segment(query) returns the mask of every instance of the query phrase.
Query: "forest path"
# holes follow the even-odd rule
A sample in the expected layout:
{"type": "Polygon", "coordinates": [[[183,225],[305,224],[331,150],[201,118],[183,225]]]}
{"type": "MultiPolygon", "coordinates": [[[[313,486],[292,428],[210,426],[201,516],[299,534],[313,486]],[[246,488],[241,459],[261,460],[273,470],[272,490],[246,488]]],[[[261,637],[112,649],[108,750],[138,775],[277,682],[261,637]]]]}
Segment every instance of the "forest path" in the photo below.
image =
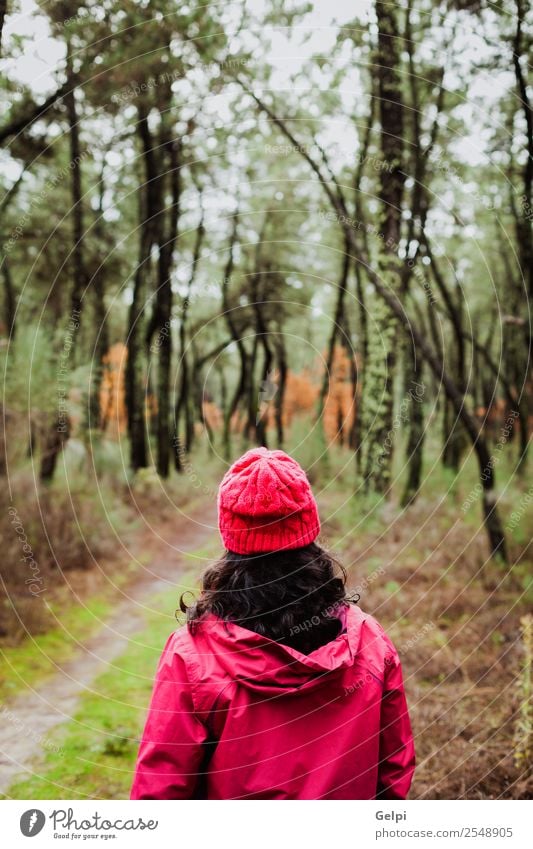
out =
{"type": "MultiPolygon", "coordinates": [[[[150,555],[150,565],[141,569],[128,585],[120,590],[120,598],[110,619],[103,623],[100,629],[83,643],[79,643],[74,656],[62,665],[54,663],[55,673],[34,689],[30,681],[26,682],[27,690],[2,707],[0,728],[0,793],[5,793],[17,776],[31,771],[39,755],[51,747],[47,736],[53,728],[72,719],[76,711],[80,696],[91,687],[92,682],[107,669],[110,664],[125,651],[131,638],[145,627],[144,611],[156,594],[174,587],[177,596],[180,590],[176,585],[180,577],[192,567],[186,555],[201,548],[214,536],[216,521],[214,504],[200,504],[189,516],[183,515],[175,521],[153,528],[147,527],[138,535],[128,553],[136,559],[150,555]]],[[[200,558],[198,564],[199,571],[205,564],[200,558]]]]}

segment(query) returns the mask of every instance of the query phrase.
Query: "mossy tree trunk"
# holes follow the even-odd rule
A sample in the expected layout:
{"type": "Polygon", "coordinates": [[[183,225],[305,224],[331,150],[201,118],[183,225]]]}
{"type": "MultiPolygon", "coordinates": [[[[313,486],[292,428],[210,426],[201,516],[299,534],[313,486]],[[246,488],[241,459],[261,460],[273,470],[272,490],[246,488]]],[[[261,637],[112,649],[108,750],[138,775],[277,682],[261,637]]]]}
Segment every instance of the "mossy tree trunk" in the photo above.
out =
{"type": "MultiPolygon", "coordinates": [[[[378,41],[376,58],[381,131],[381,150],[385,166],[381,173],[380,193],[379,276],[388,290],[395,294],[400,290],[402,265],[398,255],[400,239],[403,193],[405,177],[403,170],[404,132],[400,69],[401,42],[395,5],[377,0],[375,6],[378,23],[378,41]]],[[[369,303],[371,316],[364,384],[364,404],[367,445],[365,464],[365,479],[367,488],[378,493],[388,493],[391,481],[394,435],[393,431],[394,387],[396,372],[396,353],[399,328],[397,320],[389,305],[377,294],[373,304],[369,303]]]]}

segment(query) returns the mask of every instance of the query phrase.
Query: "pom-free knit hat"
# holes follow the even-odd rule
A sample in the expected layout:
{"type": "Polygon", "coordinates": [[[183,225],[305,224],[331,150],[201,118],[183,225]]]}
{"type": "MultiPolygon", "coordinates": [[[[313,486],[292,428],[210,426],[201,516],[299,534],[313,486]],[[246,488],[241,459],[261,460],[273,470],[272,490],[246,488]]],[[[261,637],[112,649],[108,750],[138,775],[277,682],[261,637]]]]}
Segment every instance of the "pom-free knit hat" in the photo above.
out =
{"type": "Polygon", "coordinates": [[[281,450],[269,450],[262,447],[249,450],[232,465],[223,478],[218,492],[218,518],[220,534],[227,550],[241,554],[250,554],[303,547],[316,539],[320,531],[320,524],[317,507],[309,482],[304,471],[297,462],[281,450]]]}

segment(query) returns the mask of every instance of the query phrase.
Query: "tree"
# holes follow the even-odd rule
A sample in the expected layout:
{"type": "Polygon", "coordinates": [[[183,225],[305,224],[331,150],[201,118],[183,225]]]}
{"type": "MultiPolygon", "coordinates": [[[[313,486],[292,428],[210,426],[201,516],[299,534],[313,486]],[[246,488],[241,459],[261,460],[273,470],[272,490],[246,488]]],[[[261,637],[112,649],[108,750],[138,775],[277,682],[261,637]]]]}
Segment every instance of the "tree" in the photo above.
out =
{"type": "MultiPolygon", "coordinates": [[[[404,135],[403,105],[400,78],[401,39],[395,6],[376,0],[375,7],[378,25],[378,39],[376,55],[380,120],[381,152],[388,171],[382,171],[380,190],[380,235],[382,246],[379,256],[378,273],[385,287],[395,295],[400,291],[401,267],[399,256],[403,194],[405,177],[403,157],[404,135]]],[[[365,466],[366,483],[376,492],[385,494],[390,490],[394,441],[390,438],[393,431],[394,389],[396,373],[396,339],[398,327],[395,313],[383,299],[377,297],[372,312],[374,330],[369,335],[367,357],[365,367],[364,402],[366,429],[369,434],[365,466]]]]}

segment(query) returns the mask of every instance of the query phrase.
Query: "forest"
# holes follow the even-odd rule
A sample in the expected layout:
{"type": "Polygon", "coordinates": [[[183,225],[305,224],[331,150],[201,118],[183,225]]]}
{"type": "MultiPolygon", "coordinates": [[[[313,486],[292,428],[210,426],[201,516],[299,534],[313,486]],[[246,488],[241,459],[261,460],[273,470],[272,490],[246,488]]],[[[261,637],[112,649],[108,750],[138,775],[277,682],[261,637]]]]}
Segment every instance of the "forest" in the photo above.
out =
{"type": "Polygon", "coordinates": [[[282,448],[300,460],[318,495],[325,544],[343,561],[362,605],[386,624],[400,649],[419,753],[414,798],[531,798],[533,791],[533,524],[530,445],[533,417],[531,298],[533,294],[533,123],[531,78],[533,15],[527,0],[310,0],[246,0],[217,4],[176,3],[171,0],[0,0],[0,218],[0,358],[2,369],[0,681],[1,740],[0,789],[5,798],[125,798],[156,660],[184,587],[194,591],[200,571],[219,551],[215,520],[217,482],[229,464],[252,445],[282,448]],[[28,719],[46,703],[40,727],[28,719]]]}

